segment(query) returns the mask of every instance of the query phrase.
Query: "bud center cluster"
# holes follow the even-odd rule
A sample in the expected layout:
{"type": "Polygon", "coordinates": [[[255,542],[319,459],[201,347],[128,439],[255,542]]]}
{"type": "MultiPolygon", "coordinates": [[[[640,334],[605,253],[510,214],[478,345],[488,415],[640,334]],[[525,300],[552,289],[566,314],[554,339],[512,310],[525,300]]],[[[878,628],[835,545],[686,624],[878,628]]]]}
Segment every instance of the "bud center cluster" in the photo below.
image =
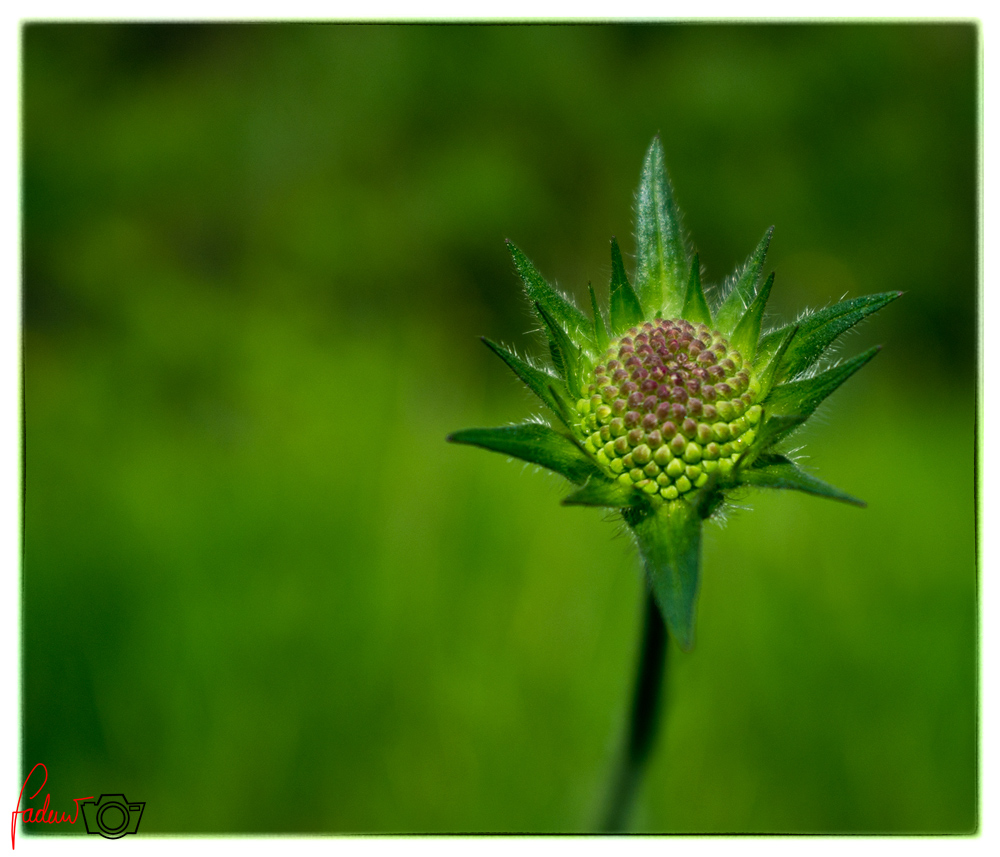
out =
{"type": "Polygon", "coordinates": [[[576,405],[579,431],[585,447],[608,473],[625,485],[670,500],[705,484],[716,468],[726,475],[753,439],[762,408],[754,403],[759,389],[743,359],[719,333],[702,324],[694,325],[682,319],[658,319],[630,329],[622,338],[613,341],[587,383],[588,398],[581,398],[576,405]]]}

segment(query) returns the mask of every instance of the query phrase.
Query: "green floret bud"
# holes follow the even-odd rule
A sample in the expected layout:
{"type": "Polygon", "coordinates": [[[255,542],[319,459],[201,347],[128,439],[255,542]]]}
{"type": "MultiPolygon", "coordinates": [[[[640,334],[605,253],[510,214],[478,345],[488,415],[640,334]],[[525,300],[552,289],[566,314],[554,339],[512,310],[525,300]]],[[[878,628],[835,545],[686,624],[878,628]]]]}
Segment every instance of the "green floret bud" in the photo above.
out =
{"type": "Polygon", "coordinates": [[[648,321],[629,329],[619,338],[611,342],[588,377],[581,378],[583,388],[594,393],[590,399],[580,399],[576,407],[578,423],[573,427],[584,448],[609,475],[648,495],[658,492],[663,499],[673,499],[707,483],[708,475],[718,469],[730,473],[735,459],[750,445],[762,416],[761,407],[754,402],[759,386],[741,357],[718,331],[677,318],[648,321]],[[593,431],[587,421],[595,418],[601,429],[593,431]]]}
{"type": "Polygon", "coordinates": [[[690,464],[698,463],[702,457],[702,448],[699,444],[692,442],[687,445],[683,456],[684,460],[690,464]]]}

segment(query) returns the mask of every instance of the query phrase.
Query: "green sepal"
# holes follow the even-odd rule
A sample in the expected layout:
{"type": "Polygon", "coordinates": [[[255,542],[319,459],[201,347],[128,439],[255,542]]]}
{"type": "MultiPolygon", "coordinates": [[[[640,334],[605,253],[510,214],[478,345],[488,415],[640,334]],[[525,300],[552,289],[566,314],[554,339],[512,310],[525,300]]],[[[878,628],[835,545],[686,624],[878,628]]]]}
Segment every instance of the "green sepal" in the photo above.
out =
{"type": "Polygon", "coordinates": [[[773,271],[764,283],[747,310],[737,324],[730,339],[731,346],[747,361],[752,361],[755,355],[760,335],[763,314],[774,280],[773,271]]]}
{"type": "Polygon", "coordinates": [[[595,340],[599,351],[603,352],[608,349],[610,342],[610,334],[608,330],[606,321],[597,301],[595,293],[592,284],[588,283],[588,287],[591,300],[595,334],[595,340]]]}
{"type": "Polygon", "coordinates": [[[630,487],[625,487],[618,482],[605,478],[599,479],[592,479],[563,499],[562,504],[569,506],[576,505],[615,508],[639,507],[648,505],[644,495],[630,487]]]}
{"type": "Polygon", "coordinates": [[[731,335],[737,323],[754,299],[763,268],[764,262],[774,229],[773,225],[767,231],[755,250],[736,277],[732,287],[722,302],[715,315],[715,327],[726,336],[731,335]]]}
{"type": "MultiPolygon", "coordinates": [[[[785,356],[777,376],[779,381],[794,377],[809,368],[838,337],[867,317],[901,296],[902,292],[889,292],[860,297],[842,302],[804,317],[797,324],[799,329],[785,356]]],[[[769,332],[761,339],[758,350],[759,359],[770,357],[791,325],[787,325],[769,332]]]]}
{"type": "Polygon", "coordinates": [[[619,335],[626,329],[643,321],[644,317],[643,309],[639,299],[628,280],[619,246],[616,239],[612,237],[611,246],[612,268],[610,292],[610,308],[611,330],[614,335],[619,335]]]}
{"type": "Polygon", "coordinates": [[[570,427],[570,414],[564,398],[560,397],[556,391],[559,386],[563,386],[562,380],[553,375],[526,362],[507,349],[485,337],[481,337],[484,344],[493,351],[536,396],[559,417],[566,426],[570,427]]]}
{"type": "Polygon", "coordinates": [[[875,346],[862,354],[829,369],[813,377],[776,386],[771,392],[764,404],[769,412],[776,415],[798,415],[806,417],[813,413],[818,405],[879,352],[881,346],[875,346]]]}
{"type": "Polygon", "coordinates": [[[658,135],[652,142],[644,159],[636,206],[636,242],[637,246],[636,293],[652,315],[661,310],[666,318],[676,316],[681,310],[684,301],[687,272],[687,253],[680,225],[680,218],[666,170],[662,145],[658,135]]]}
{"type": "Polygon", "coordinates": [[[784,334],[769,362],[759,374],[759,388],[758,397],[762,402],[769,394],[785,353],[797,331],[797,326],[791,326],[784,334]]]}
{"type": "Polygon", "coordinates": [[[565,380],[569,391],[574,397],[579,398],[581,394],[580,379],[580,349],[572,341],[564,330],[541,304],[536,303],[535,307],[546,329],[550,347],[550,351],[556,370],[565,380]]]}
{"type": "Polygon", "coordinates": [[[696,507],[682,499],[667,502],[647,514],[638,516],[638,521],[631,525],[637,537],[639,551],[656,600],[671,634],[684,651],[690,650],[693,642],[694,614],[699,581],[700,551],[702,517],[696,507]]]}
{"type": "Polygon", "coordinates": [[[800,426],[806,421],[807,416],[797,415],[778,415],[768,416],[765,410],[765,418],[753,443],[739,459],[738,468],[750,467],[762,454],[800,426]]]}
{"type": "Polygon", "coordinates": [[[710,327],[713,327],[712,315],[704,294],[700,278],[700,261],[697,253],[693,257],[682,314],[682,317],[693,323],[703,323],[710,327]]]}
{"type": "Polygon", "coordinates": [[[592,340],[591,332],[593,328],[584,313],[580,310],[567,298],[547,283],[527,257],[511,241],[506,242],[512,256],[518,273],[522,280],[527,295],[532,304],[544,306],[551,316],[555,319],[572,335],[592,340]]]}
{"type": "Polygon", "coordinates": [[[817,496],[829,498],[861,507],[866,507],[866,503],[801,470],[796,464],[783,455],[767,454],[761,456],[753,466],[738,471],[738,479],[740,483],[764,488],[787,489],[796,490],[817,496]]]}
{"type": "Polygon", "coordinates": [[[565,384],[560,384],[550,383],[548,386],[548,392],[555,403],[557,410],[556,412],[560,419],[567,427],[571,428],[572,414],[570,406],[560,388],[565,389],[565,384]]]}
{"type": "Polygon", "coordinates": [[[573,441],[548,426],[538,423],[526,423],[518,425],[492,428],[475,428],[458,431],[446,438],[451,442],[471,445],[506,454],[546,468],[560,474],[573,483],[584,484],[590,479],[607,479],[594,461],[573,441]]]}

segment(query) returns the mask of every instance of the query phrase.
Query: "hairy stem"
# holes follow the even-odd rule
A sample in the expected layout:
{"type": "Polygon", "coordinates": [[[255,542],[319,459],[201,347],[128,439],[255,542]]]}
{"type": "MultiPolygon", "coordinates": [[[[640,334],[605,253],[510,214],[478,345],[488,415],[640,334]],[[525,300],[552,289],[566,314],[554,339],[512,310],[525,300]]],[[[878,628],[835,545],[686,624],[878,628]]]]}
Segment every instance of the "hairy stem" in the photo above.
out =
{"type": "Polygon", "coordinates": [[[667,634],[662,615],[652,591],[647,590],[643,636],[626,742],[617,766],[601,831],[608,833],[624,832],[638,787],[646,763],[651,753],[657,733],[666,663],[667,634]]]}

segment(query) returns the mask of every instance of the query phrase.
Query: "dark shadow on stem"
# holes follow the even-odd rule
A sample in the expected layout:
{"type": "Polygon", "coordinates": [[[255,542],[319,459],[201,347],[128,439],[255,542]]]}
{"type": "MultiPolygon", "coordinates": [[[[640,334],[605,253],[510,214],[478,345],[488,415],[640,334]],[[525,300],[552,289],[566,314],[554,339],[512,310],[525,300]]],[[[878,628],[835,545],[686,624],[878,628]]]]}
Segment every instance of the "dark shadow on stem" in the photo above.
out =
{"type": "Polygon", "coordinates": [[[628,729],[627,740],[618,763],[601,829],[604,833],[619,833],[625,830],[642,774],[655,742],[662,704],[662,692],[666,668],[667,632],[662,615],[651,590],[647,590],[643,637],[628,729]]]}

